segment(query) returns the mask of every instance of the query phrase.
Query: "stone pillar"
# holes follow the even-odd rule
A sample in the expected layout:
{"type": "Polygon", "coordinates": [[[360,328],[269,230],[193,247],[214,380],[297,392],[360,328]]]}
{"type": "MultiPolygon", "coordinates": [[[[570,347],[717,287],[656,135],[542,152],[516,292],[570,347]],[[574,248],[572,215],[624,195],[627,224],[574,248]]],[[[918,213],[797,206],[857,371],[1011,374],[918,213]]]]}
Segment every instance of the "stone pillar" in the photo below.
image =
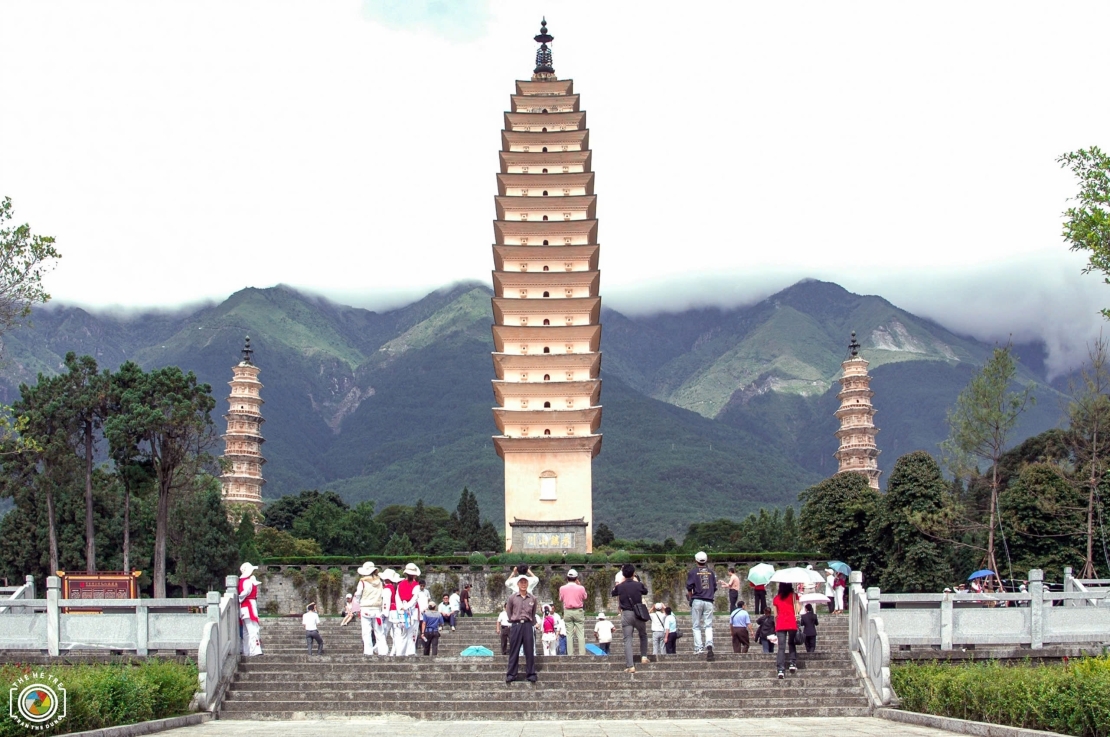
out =
{"type": "Polygon", "coordinates": [[[61,580],[56,576],[48,576],[47,581],[47,647],[49,655],[58,656],[60,652],[60,607],[59,602],[60,598],[61,580]]]}
{"type": "Polygon", "coordinates": [[[862,589],[863,576],[861,571],[850,571],[849,586],[847,591],[848,597],[849,627],[849,641],[851,650],[858,650],[858,641],[859,637],[858,622],[862,619],[861,614],[856,612],[857,604],[857,600],[856,593],[862,589]]]}
{"type": "Polygon", "coordinates": [[[25,578],[25,583],[28,588],[28,592],[25,598],[30,599],[35,599],[36,589],[34,577],[31,575],[27,575],[25,578]]]}
{"type": "MultiPolygon", "coordinates": [[[[1031,617],[1031,649],[1042,649],[1044,645],[1044,611],[1045,601],[1044,596],[1043,569],[1034,569],[1029,572],[1029,584],[1028,591],[1031,598],[1029,605],[1031,617]]],[[[1051,598],[1047,603],[1051,606],[1051,598]]]]}
{"type": "Polygon", "coordinates": [[[136,621],[136,649],[137,655],[142,656],[148,655],[149,649],[149,610],[147,606],[141,605],[141,598],[135,609],[136,621]]]}
{"type": "Polygon", "coordinates": [[[941,651],[948,651],[953,649],[954,616],[953,611],[953,593],[949,592],[943,594],[941,602],[940,615],[940,629],[941,651]]]}

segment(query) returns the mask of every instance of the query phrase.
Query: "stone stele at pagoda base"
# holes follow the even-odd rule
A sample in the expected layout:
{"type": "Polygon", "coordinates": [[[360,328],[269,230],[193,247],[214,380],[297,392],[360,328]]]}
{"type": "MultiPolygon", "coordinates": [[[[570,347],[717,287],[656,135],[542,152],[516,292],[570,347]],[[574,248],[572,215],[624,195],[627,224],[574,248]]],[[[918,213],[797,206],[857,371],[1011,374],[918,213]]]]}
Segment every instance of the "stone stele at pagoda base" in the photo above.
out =
{"type": "Polygon", "coordinates": [[[545,20],[535,40],[539,45],[533,78],[517,82],[502,136],[494,228],[493,312],[495,421],[500,434],[493,438],[497,453],[504,460],[506,548],[515,552],[588,552],[592,550],[592,459],[601,450],[600,311],[596,201],[586,120],[571,81],[556,78],[545,20]]]}
{"type": "Polygon", "coordinates": [[[853,331],[849,347],[849,357],[842,364],[841,392],[837,395],[841,403],[835,415],[841,423],[836,435],[841,444],[835,455],[839,464],[838,473],[857,472],[866,475],[871,487],[878,490],[880,472],[877,463],[879,452],[875,439],[878,430],[874,425],[873,419],[876,412],[871,402],[874,392],[870,390],[870,377],[867,370],[868,362],[859,354],[860,346],[853,331]]]}
{"type": "Polygon", "coordinates": [[[264,440],[261,433],[263,418],[261,412],[262,401],[260,393],[263,386],[258,379],[260,370],[251,360],[252,352],[249,335],[245,341],[241,361],[232,368],[233,378],[230,382],[231,392],[228,398],[227,432],[224,436],[225,450],[223,456],[230,464],[221,477],[223,497],[234,523],[238,523],[243,509],[261,510],[263,485],[262,466],[265,462],[260,448],[264,440]]]}

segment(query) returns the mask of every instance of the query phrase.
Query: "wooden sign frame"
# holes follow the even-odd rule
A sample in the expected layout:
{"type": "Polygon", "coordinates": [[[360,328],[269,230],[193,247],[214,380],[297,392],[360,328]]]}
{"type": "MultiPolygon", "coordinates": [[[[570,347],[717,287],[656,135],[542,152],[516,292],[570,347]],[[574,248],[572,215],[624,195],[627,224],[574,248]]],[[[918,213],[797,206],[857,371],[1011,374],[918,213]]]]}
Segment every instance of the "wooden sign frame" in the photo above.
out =
{"type": "MultiPolygon", "coordinates": [[[[119,572],[94,572],[96,573],[58,571],[57,574],[61,580],[61,598],[70,600],[77,599],[138,599],[138,579],[143,571],[119,572]]],[[[102,609],[90,608],[65,607],[63,613],[102,613],[102,609]]]]}

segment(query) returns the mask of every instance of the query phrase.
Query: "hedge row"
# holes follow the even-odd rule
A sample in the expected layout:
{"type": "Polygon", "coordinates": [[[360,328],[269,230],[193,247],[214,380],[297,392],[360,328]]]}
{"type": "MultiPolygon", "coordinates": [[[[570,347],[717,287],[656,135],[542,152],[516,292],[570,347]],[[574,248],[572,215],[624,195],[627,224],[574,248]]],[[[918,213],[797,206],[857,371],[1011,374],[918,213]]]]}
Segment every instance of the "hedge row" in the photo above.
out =
{"type": "Polygon", "coordinates": [[[966,664],[918,663],[899,665],[892,669],[892,686],[901,699],[904,710],[1030,729],[1044,730],[1083,737],[1106,737],[1110,732],[1110,658],[1104,656],[1081,658],[1054,665],[1002,665],[996,662],[966,664]]]}
{"type": "MultiPolygon", "coordinates": [[[[646,554],[616,551],[608,554],[602,553],[580,554],[576,553],[551,555],[510,553],[487,556],[481,553],[473,553],[468,556],[375,556],[361,557],[337,556],[285,557],[263,558],[259,565],[287,565],[342,566],[361,565],[368,558],[380,567],[402,567],[410,561],[422,565],[513,565],[524,563],[537,565],[586,564],[622,564],[628,562],[635,564],[692,558],[691,553],[646,554]]],[[[772,562],[817,560],[819,556],[807,552],[725,553],[710,553],[711,560],[719,561],[772,562]]]]}
{"type": "MultiPolygon", "coordinates": [[[[197,669],[195,664],[153,659],[137,665],[127,664],[54,665],[0,664],[0,682],[6,689],[24,674],[43,673],[57,677],[66,690],[68,716],[53,728],[35,734],[52,735],[96,729],[176,716],[186,713],[198,686],[197,669]]],[[[0,721],[0,737],[22,737],[27,731],[5,713],[0,721]]]]}

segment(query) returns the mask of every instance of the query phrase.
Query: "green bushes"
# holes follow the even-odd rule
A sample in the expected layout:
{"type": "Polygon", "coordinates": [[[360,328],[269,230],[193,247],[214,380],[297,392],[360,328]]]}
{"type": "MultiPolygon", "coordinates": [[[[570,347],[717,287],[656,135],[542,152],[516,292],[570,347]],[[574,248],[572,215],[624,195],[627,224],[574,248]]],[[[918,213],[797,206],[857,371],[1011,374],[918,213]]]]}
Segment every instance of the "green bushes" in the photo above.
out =
{"type": "MultiPolygon", "coordinates": [[[[0,682],[6,685],[31,672],[56,676],[67,691],[67,716],[52,730],[37,733],[50,735],[109,727],[185,714],[197,688],[197,668],[191,663],[184,664],[167,660],[148,660],[139,665],[111,664],[56,666],[24,665],[0,665],[0,682]]],[[[14,737],[26,734],[22,726],[5,716],[0,722],[0,737],[14,737]]]]}
{"type": "Polygon", "coordinates": [[[482,565],[487,564],[488,560],[486,556],[479,552],[475,552],[470,554],[468,558],[468,563],[472,565],[482,565]]]}
{"type": "MultiPolygon", "coordinates": [[[[675,553],[642,553],[620,550],[608,554],[600,550],[587,555],[581,553],[525,554],[512,552],[491,556],[484,562],[493,565],[512,565],[523,563],[534,565],[632,562],[639,567],[648,562],[656,561],[660,562],[675,557],[675,553]],[[622,560],[614,560],[615,555],[622,560]]],[[[758,562],[810,562],[825,559],[813,552],[712,552],[711,557],[718,562],[722,560],[744,564],[758,562]]],[[[369,556],[380,568],[391,567],[399,570],[408,562],[415,562],[423,568],[425,563],[432,565],[481,565],[473,562],[481,557],[480,552],[464,556],[369,556]]],[[[338,566],[360,566],[368,557],[322,556],[266,557],[259,565],[338,566]]],[[[680,559],[687,557],[679,554],[680,559]]]]}
{"type": "Polygon", "coordinates": [[[1106,737],[1110,732],[1110,658],[1104,656],[1083,658],[1056,665],[1025,664],[1008,666],[993,662],[956,665],[937,663],[900,665],[892,669],[892,682],[905,710],[1025,728],[1051,731],[1083,737],[1106,737]]]}

